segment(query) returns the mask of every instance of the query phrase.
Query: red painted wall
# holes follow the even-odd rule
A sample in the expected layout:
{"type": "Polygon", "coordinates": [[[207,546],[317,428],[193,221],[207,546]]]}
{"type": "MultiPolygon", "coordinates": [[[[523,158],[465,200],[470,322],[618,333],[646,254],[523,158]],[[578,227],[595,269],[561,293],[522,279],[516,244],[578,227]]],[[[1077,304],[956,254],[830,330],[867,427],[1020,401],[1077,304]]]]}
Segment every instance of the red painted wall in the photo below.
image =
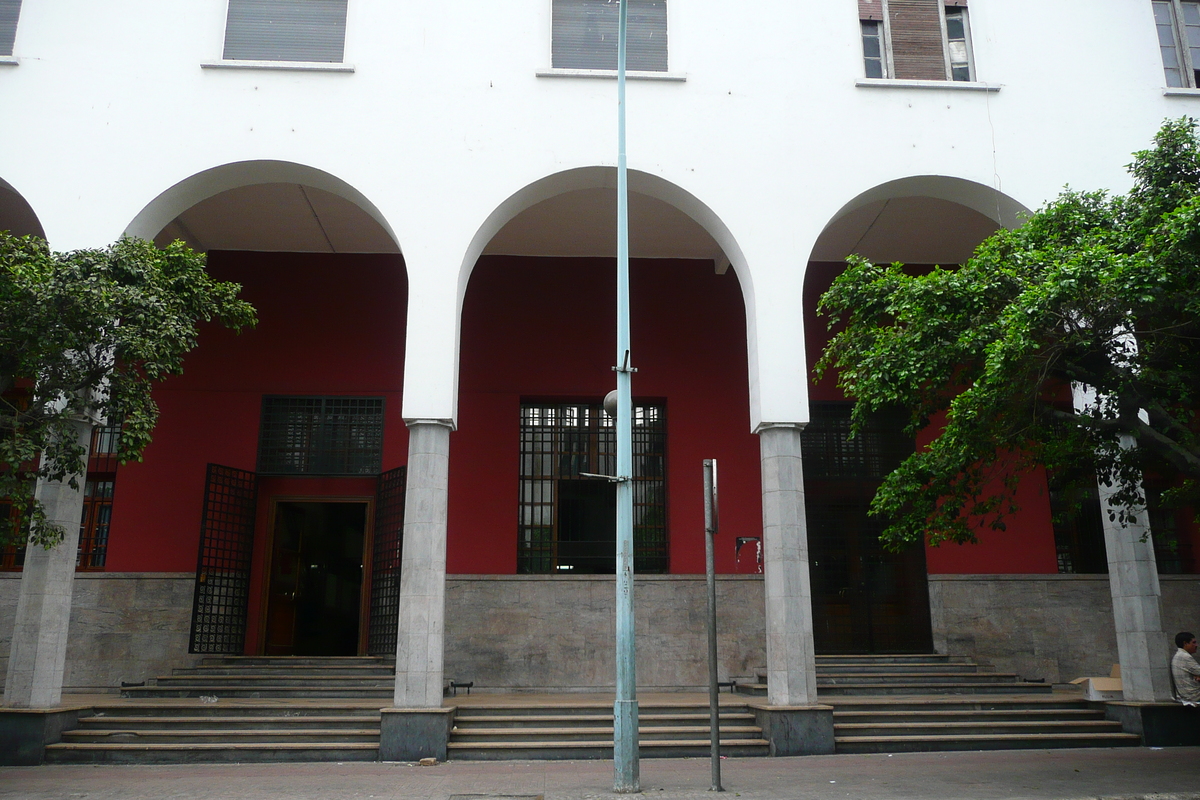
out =
{"type": "MultiPolygon", "coordinates": [[[[154,391],[162,416],[142,463],[124,465],[117,472],[107,571],[188,571],[195,570],[206,463],[213,462],[251,471],[255,468],[262,395],[267,394],[318,395],[339,394],[385,396],[384,470],[407,462],[407,431],[400,416],[407,292],[404,265],[400,256],[227,252],[209,253],[209,269],[214,276],[243,284],[242,296],[258,308],[259,326],[237,335],[216,325],[202,325],[198,348],[188,355],[182,375],[171,377],[154,391]]],[[[322,480],[313,493],[331,496],[360,495],[359,479],[322,480]]],[[[264,485],[261,501],[266,503],[269,486],[264,485]]]]}
{"type": "MultiPolygon", "coordinates": [[[[448,572],[460,574],[514,574],[517,548],[519,408],[522,398],[599,401],[615,384],[615,264],[610,258],[484,257],[474,269],[465,298],[462,323],[458,430],[451,437],[448,551],[448,572]]],[[[631,266],[631,336],[634,398],[664,400],[667,420],[667,510],[671,573],[704,572],[702,460],[715,457],[720,465],[721,530],[717,545],[717,569],[734,573],[734,542],[736,536],[762,536],[758,440],[750,431],[744,303],[735,274],[716,275],[711,261],[634,260],[631,266]]]]}
{"type": "MultiPolygon", "coordinates": [[[[926,548],[927,570],[930,574],[1037,574],[1057,572],[1057,562],[1045,472],[1039,469],[1023,478],[1018,488],[1016,500],[1021,510],[1008,522],[1006,531],[979,530],[977,544],[963,545],[946,544],[926,548]]],[[[813,314],[821,295],[846,266],[839,262],[811,262],[806,277],[804,306],[808,314],[805,321],[806,350],[810,371],[819,358],[830,337],[826,318],[813,314]]],[[[836,385],[835,376],[831,373],[812,386],[812,400],[844,400],[845,396],[836,385]]],[[[931,431],[918,437],[918,445],[927,443],[934,436],[931,431]]]]}

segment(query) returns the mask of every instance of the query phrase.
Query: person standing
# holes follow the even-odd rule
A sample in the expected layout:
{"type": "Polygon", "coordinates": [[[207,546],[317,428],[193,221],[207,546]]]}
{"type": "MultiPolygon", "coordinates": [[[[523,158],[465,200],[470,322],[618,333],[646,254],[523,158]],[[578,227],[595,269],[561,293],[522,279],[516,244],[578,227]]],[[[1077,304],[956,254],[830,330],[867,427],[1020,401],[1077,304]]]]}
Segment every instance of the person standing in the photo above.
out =
{"type": "Polygon", "coordinates": [[[1200,704],[1200,665],[1194,657],[1198,647],[1195,635],[1190,632],[1179,632],[1174,639],[1178,648],[1172,659],[1172,675],[1178,697],[1182,702],[1192,704],[1200,704]]]}

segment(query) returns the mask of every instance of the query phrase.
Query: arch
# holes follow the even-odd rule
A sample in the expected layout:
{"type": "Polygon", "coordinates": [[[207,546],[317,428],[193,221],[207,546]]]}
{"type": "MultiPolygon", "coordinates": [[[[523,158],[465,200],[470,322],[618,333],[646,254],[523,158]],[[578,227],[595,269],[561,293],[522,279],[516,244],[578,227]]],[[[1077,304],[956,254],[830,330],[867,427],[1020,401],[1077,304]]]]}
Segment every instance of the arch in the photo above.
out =
{"type": "Polygon", "coordinates": [[[8,182],[0,178],[0,230],[6,230],[18,236],[31,235],[45,238],[44,229],[38,217],[31,206],[21,193],[8,182]]]}
{"type": "MultiPolygon", "coordinates": [[[[712,237],[722,252],[714,256],[727,262],[717,264],[718,270],[731,266],[737,276],[745,308],[750,407],[752,428],[759,420],[759,366],[753,281],[743,251],[730,230],[712,209],[689,191],[661,177],[637,170],[628,170],[629,192],[642,194],[670,205],[701,226],[712,237]]],[[[458,396],[458,385],[463,303],[472,270],[488,244],[505,225],[524,211],[545,200],[570,192],[586,189],[616,189],[617,171],[615,167],[585,166],[551,174],[528,184],[501,202],[482,223],[471,240],[460,265],[457,287],[454,352],[454,398],[458,396]]]]}
{"type": "Polygon", "coordinates": [[[902,178],[881,183],[857,195],[834,213],[814,243],[809,261],[840,261],[853,252],[878,261],[902,261],[910,263],[962,263],[981,241],[999,227],[1016,228],[1029,211],[1025,206],[996,189],[967,179],[938,175],[923,175],[902,178]]]}
{"type": "Polygon", "coordinates": [[[254,160],[228,163],[196,173],[172,186],[153,199],[130,223],[125,230],[125,234],[151,240],[169,223],[188,209],[209,198],[229,190],[265,184],[294,184],[316,188],[337,196],[353,204],[373,219],[396,245],[400,246],[394,231],[379,209],[359,191],[343,180],[320,169],[293,162],[270,160],[254,160]]]}

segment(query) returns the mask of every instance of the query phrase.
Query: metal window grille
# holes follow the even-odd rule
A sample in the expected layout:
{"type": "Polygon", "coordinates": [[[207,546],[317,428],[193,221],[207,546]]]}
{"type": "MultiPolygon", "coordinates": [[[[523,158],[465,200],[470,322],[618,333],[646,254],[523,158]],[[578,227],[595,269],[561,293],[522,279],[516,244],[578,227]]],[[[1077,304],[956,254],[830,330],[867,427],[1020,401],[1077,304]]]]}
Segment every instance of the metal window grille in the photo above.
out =
{"type": "Polygon", "coordinates": [[[254,473],[209,463],[207,472],[189,653],[240,653],[244,651],[258,482],[254,473]]]}
{"type": "Polygon", "coordinates": [[[105,473],[114,473],[118,465],[117,457],[120,441],[120,426],[101,426],[93,429],[89,451],[88,472],[105,473]]]}
{"type": "Polygon", "coordinates": [[[229,0],[224,47],[224,58],[234,60],[289,61],[338,63],[343,61],[346,26],[347,0],[229,0]]]}
{"type": "MultiPolygon", "coordinates": [[[[616,421],[598,404],[559,404],[527,403],[521,407],[518,571],[524,573],[615,572],[615,529],[593,539],[579,539],[564,509],[564,494],[592,505],[608,502],[602,490],[612,485],[581,477],[580,473],[615,475],[616,466],[616,421]],[[590,497],[579,495],[579,483],[587,481],[597,487],[590,497]]],[[[656,405],[639,405],[634,408],[632,431],[635,571],[647,573],[668,571],[665,483],[666,426],[664,408],[656,405]]],[[[615,526],[615,507],[603,508],[597,516],[611,514],[615,526]]]]}
{"type": "Polygon", "coordinates": [[[805,428],[802,435],[803,462],[806,479],[846,479],[879,480],[896,468],[903,459],[913,452],[914,440],[903,433],[901,417],[894,413],[882,413],[874,415],[857,435],[852,436],[851,420],[852,402],[818,402],[811,405],[811,422],[805,428]]]}
{"type": "MultiPolygon", "coordinates": [[[[619,29],[619,5],[609,0],[554,0],[552,26],[552,66],[556,68],[608,70],[616,70],[619,29]]],[[[627,16],[627,41],[626,64],[628,70],[665,72],[667,68],[667,13],[665,0],[626,0],[629,4],[627,16]]]]}
{"type": "Polygon", "coordinates": [[[105,479],[88,479],[85,484],[83,511],[81,517],[80,532],[77,555],[77,570],[87,571],[94,570],[103,570],[105,565],[115,481],[110,477],[105,479]]]}
{"type": "Polygon", "coordinates": [[[375,475],[381,471],[383,432],[384,399],[379,397],[264,397],[257,472],[265,474],[375,475]]]}
{"type": "Polygon", "coordinates": [[[371,594],[368,642],[368,653],[372,655],[394,656],[396,652],[399,611],[403,523],[406,485],[406,467],[401,467],[382,474],[379,479],[375,509],[371,594]]]}
{"type": "Polygon", "coordinates": [[[0,0],[0,56],[12,56],[14,43],[21,6],[21,0],[0,0]]]}

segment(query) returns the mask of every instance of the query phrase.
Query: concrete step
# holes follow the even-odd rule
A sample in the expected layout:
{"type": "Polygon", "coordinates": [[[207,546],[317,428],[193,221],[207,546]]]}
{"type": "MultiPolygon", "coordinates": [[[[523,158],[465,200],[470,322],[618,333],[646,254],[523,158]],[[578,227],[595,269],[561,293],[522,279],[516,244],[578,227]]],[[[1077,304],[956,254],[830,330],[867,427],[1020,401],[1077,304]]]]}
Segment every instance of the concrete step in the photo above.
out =
{"type": "Polygon", "coordinates": [[[77,730],[88,731],[95,729],[122,730],[135,729],[141,731],[183,731],[219,729],[228,731],[259,730],[266,724],[280,730],[312,729],[337,730],[358,730],[367,727],[373,728],[377,736],[381,717],[377,712],[371,715],[319,716],[282,716],[276,715],[230,716],[94,716],[80,719],[77,730]]]}
{"type": "MultiPolygon", "coordinates": [[[[522,716],[552,714],[563,716],[606,716],[612,718],[613,703],[581,703],[577,705],[509,704],[467,705],[459,706],[456,718],[496,716],[522,716]]],[[[689,704],[661,703],[643,703],[639,705],[639,720],[648,716],[663,717],[673,717],[683,715],[702,715],[706,720],[710,709],[707,702],[689,704]]],[[[735,702],[721,704],[721,714],[734,713],[749,713],[745,703],[735,702]]]]}
{"type": "Polygon", "coordinates": [[[839,661],[817,665],[816,672],[818,679],[829,676],[852,674],[864,675],[873,674],[886,674],[900,672],[908,674],[982,674],[978,665],[973,663],[953,663],[943,662],[917,663],[864,663],[839,661]]]}
{"type": "Polygon", "coordinates": [[[1050,684],[1014,682],[1002,683],[980,682],[942,683],[913,682],[905,683],[884,683],[871,681],[818,686],[818,697],[832,697],[840,695],[876,696],[885,695],[982,694],[1026,694],[1051,693],[1053,688],[1050,684]]]}
{"type": "Polygon", "coordinates": [[[932,653],[904,653],[902,654],[817,654],[814,659],[819,670],[823,664],[840,662],[873,664],[878,663],[971,663],[967,657],[932,653]]]}
{"type": "MultiPolygon", "coordinates": [[[[525,742],[514,745],[503,743],[458,743],[451,741],[449,745],[449,758],[456,760],[476,760],[613,759],[612,738],[605,740],[568,742],[525,742]]],[[[663,741],[643,739],[639,741],[639,755],[643,758],[668,757],[682,758],[686,757],[699,758],[710,755],[710,740],[704,739],[663,741]]],[[[766,739],[746,740],[729,740],[721,739],[721,755],[743,757],[768,755],[769,744],[766,739]]]]}
{"type": "Polygon", "coordinates": [[[953,711],[974,712],[978,711],[1065,710],[1090,710],[1088,703],[1081,697],[1065,697],[1051,693],[1041,693],[1010,696],[1001,695],[989,696],[959,696],[942,694],[909,697],[901,696],[848,696],[830,697],[826,702],[834,707],[835,720],[842,712],[891,712],[928,711],[932,712],[953,711]]]}
{"type": "Polygon", "coordinates": [[[979,720],[971,721],[911,721],[884,723],[844,723],[838,720],[835,724],[835,735],[846,737],[929,736],[951,736],[1025,733],[1038,734],[1121,733],[1121,723],[1101,719],[1097,720],[1052,720],[1018,721],[979,720]]]}
{"type": "Polygon", "coordinates": [[[205,718],[222,717],[232,719],[252,719],[264,717],[284,719],[301,719],[313,717],[366,717],[378,720],[381,708],[385,705],[369,701],[357,703],[333,702],[328,704],[288,703],[273,703],[253,704],[244,701],[234,704],[227,702],[203,703],[193,699],[181,699],[177,702],[160,701],[123,703],[118,707],[101,708],[86,720],[96,721],[110,717],[149,718],[155,717],[172,718],[205,718]]]}
{"type": "Polygon", "coordinates": [[[292,744],[278,743],[245,744],[233,746],[223,743],[190,743],[182,744],[160,743],[140,744],[136,743],[80,744],[59,743],[47,745],[45,760],[49,763],[114,763],[137,764],[180,763],[233,763],[378,761],[378,742],[340,744],[298,743],[292,744]]]}
{"type": "Polygon", "coordinates": [[[177,744],[200,743],[223,743],[229,745],[275,743],[318,743],[323,745],[353,743],[373,743],[376,748],[379,744],[380,732],[378,727],[371,729],[327,728],[310,728],[287,730],[275,728],[243,729],[213,729],[169,730],[130,727],[105,729],[78,729],[64,732],[62,738],[64,743],[172,743],[177,744]]]}
{"type": "Polygon", "coordinates": [[[1011,733],[1007,734],[919,736],[835,736],[836,753],[880,753],[967,750],[994,750],[1136,746],[1140,745],[1140,737],[1134,734],[1116,733],[1044,733],[1011,733]]]}
{"type": "MultiPolygon", "coordinates": [[[[613,714],[550,714],[505,716],[501,715],[473,715],[466,713],[467,709],[460,707],[455,722],[461,729],[470,726],[503,727],[512,729],[548,727],[561,728],[576,728],[587,727],[612,729],[613,714]]],[[[709,714],[649,714],[639,712],[639,728],[646,729],[683,724],[703,725],[708,730],[709,714]]],[[[742,725],[753,724],[755,716],[751,713],[723,713],[719,719],[723,730],[726,725],[742,725]]]]}
{"type": "MultiPolygon", "coordinates": [[[[527,728],[489,728],[456,726],[452,734],[452,741],[458,743],[508,743],[515,746],[530,742],[571,742],[605,740],[611,745],[613,738],[613,727],[527,728]]],[[[639,727],[639,740],[684,740],[709,739],[710,729],[707,724],[702,726],[695,725],[639,727]]],[[[757,725],[730,726],[720,726],[721,741],[758,740],[762,738],[762,729],[757,725]]]]}
{"type": "Polygon", "coordinates": [[[928,684],[953,684],[1018,683],[1020,678],[1014,673],[961,673],[893,671],[872,673],[856,672],[831,675],[817,675],[818,693],[824,687],[859,683],[893,684],[923,683],[928,684]]]}
{"type": "Polygon", "coordinates": [[[341,666],[324,667],[305,665],[283,666],[273,667],[261,665],[245,665],[239,666],[222,665],[190,668],[174,668],[170,676],[241,677],[253,677],[264,674],[294,677],[311,677],[315,678],[330,676],[342,678],[379,679],[394,679],[394,668],[385,665],[341,666]]]}
{"type": "Polygon", "coordinates": [[[1097,709],[1014,709],[988,710],[941,710],[921,709],[905,711],[898,710],[886,711],[879,710],[849,711],[835,710],[833,716],[835,725],[849,724],[886,723],[901,721],[917,723],[931,722],[980,721],[999,723],[1008,722],[1033,722],[1051,720],[1104,720],[1104,711],[1097,709]]]}
{"type": "Polygon", "coordinates": [[[246,687],[233,684],[216,686],[206,683],[202,684],[173,684],[168,686],[130,687],[122,689],[121,696],[128,698],[193,698],[205,696],[215,696],[219,698],[304,698],[327,699],[378,699],[391,700],[394,692],[394,686],[364,688],[349,686],[330,688],[306,687],[246,687]]]}
{"type": "Polygon", "coordinates": [[[304,666],[327,667],[347,667],[388,665],[394,668],[394,658],[388,659],[372,656],[313,657],[293,656],[257,656],[219,655],[202,657],[199,666],[203,667],[222,666],[254,666],[281,667],[304,666]]]}
{"type": "Polygon", "coordinates": [[[158,688],[185,685],[207,685],[215,687],[284,687],[317,688],[326,687],[369,688],[394,687],[394,678],[389,676],[298,675],[273,673],[254,673],[242,675],[206,676],[189,673],[181,675],[161,676],[156,681],[158,688]]]}

